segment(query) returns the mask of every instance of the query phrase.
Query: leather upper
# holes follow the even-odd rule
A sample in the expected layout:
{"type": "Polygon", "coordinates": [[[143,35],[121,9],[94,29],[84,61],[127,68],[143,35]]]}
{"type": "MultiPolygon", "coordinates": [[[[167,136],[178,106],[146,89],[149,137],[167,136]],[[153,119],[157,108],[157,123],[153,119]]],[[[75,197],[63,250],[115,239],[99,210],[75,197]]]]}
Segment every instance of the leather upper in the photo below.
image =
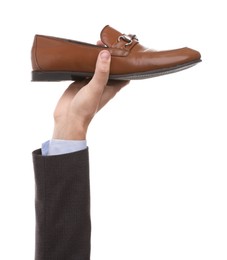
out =
{"type": "Polygon", "coordinates": [[[100,37],[105,46],[99,46],[87,43],[65,39],[50,36],[38,35],[35,36],[32,48],[32,66],[34,71],[67,71],[90,72],[94,72],[97,56],[101,50],[106,49],[110,52],[112,56],[110,74],[126,74],[138,72],[143,72],[167,68],[195,61],[200,60],[201,56],[198,51],[188,48],[183,48],[171,50],[157,51],[147,48],[141,45],[134,35],[124,35],[108,25],[103,28],[101,32],[100,37]]]}

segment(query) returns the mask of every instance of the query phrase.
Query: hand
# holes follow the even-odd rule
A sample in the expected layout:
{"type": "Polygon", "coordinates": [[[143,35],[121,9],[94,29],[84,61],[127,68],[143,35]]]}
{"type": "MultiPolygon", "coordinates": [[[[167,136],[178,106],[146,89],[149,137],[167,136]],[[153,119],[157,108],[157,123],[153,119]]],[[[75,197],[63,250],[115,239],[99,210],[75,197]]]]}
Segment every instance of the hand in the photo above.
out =
{"type": "Polygon", "coordinates": [[[97,60],[95,72],[93,77],[90,81],[86,79],[72,83],[66,90],[63,94],[58,103],[55,110],[54,114],[55,126],[54,128],[53,139],[72,140],[85,140],[88,127],[91,121],[97,112],[111,100],[121,88],[128,84],[128,81],[114,81],[112,80],[108,81],[111,59],[111,54],[106,50],[104,50],[99,53],[97,60]]]}

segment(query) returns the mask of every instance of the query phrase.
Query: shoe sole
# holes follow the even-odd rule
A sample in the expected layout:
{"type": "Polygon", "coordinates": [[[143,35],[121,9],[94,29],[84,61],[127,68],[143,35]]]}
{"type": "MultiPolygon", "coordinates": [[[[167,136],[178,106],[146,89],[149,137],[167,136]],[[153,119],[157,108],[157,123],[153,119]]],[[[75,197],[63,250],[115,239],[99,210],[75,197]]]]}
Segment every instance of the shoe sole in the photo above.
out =
{"type": "MultiPolygon", "coordinates": [[[[145,72],[141,72],[129,74],[115,75],[111,75],[110,74],[109,79],[118,80],[137,80],[146,79],[154,77],[161,76],[169,74],[178,72],[189,68],[195,65],[200,62],[202,61],[200,60],[196,60],[189,63],[182,64],[174,67],[155,70],[145,72]]],[[[83,78],[91,78],[93,75],[93,73],[79,72],[69,71],[32,71],[32,81],[68,81],[68,80],[73,81],[83,78]]]]}

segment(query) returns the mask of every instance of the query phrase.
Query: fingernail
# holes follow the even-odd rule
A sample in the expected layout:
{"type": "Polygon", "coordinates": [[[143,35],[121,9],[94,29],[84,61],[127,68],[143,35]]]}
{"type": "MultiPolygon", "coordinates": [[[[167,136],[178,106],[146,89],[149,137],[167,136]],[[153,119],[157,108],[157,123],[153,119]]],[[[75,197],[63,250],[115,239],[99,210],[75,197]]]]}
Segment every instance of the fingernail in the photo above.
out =
{"type": "Polygon", "coordinates": [[[103,61],[108,61],[110,58],[110,53],[107,51],[102,51],[100,55],[100,56],[103,61]]]}

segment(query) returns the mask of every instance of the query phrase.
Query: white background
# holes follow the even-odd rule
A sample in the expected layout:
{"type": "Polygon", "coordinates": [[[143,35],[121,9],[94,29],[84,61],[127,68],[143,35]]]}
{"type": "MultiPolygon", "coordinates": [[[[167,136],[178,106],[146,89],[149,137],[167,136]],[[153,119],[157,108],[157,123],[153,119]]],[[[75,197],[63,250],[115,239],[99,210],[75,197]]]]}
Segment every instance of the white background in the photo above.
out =
{"type": "Polygon", "coordinates": [[[99,39],[99,32],[107,23],[122,32],[136,34],[143,45],[159,50],[178,48],[186,46],[199,50],[202,55],[203,62],[188,70],[166,76],[140,81],[134,81],[119,93],[115,99],[97,115],[90,127],[87,140],[90,150],[92,221],[92,260],[136,260],[140,259],[165,260],[170,259],[183,260],[222,260],[227,259],[227,176],[227,120],[227,91],[226,66],[227,54],[226,27],[227,23],[225,1],[186,1],[182,0],[136,1],[32,1],[2,1],[0,8],[1,33],[0,38],[0,72],[1,76],[0,99],[1,133],[0,194],[0,259],[34,260],[34,184],[31,151],[39,147],[43,141],[51,138],[53,125],[52,114],[57,100],[70,82],[50,83],[32,83],[30,75],[31,71],[30,54],[34,34],[45,34],[94,43],[99,39]]]}

